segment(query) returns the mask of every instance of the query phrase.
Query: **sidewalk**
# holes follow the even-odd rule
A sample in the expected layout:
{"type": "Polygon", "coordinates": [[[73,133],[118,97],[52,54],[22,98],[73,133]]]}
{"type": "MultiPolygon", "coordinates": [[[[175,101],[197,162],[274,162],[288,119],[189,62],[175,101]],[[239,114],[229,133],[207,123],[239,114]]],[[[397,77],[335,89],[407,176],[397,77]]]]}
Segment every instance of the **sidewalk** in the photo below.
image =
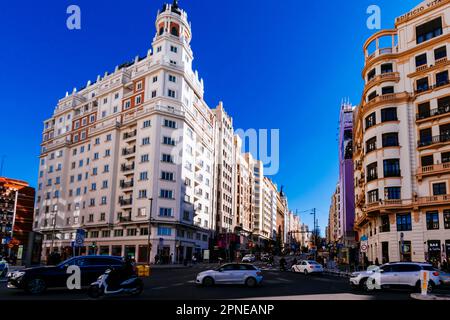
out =
{"type": "Polygon", "coordinates": [[[416,300],[429,301],[450,301],[450,295],[439,294],[433,295],[434,294],[426,295],[426,296],[419,293],[413,293],[410,297],[416,300]]]}

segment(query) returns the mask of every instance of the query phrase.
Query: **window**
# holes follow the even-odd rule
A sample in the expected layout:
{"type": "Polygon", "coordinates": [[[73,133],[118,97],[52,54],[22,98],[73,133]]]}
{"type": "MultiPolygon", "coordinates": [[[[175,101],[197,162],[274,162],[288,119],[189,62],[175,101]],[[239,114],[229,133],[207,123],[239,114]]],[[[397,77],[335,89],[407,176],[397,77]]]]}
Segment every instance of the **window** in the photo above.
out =
{"type": "Polygon", "coordinates": [[[162,198],[169,199],[173,199],[173,191],[169,190],[161,189],[160,192],[160,197],[162,198]]]}
{"type": "Polygon", "coordinates": [[[143,128],[147,128],[151,126],[151,120],[147,120],[143,122],[143,128]]]}
{"type": "Polygon", "coordinates": [[[421,163],[422,167],[426,167],[431,166],[434,164],[434,160],[433,155],[430,155],[426,156],[422,156],[421,159],[421,163]]]}
{"type": "Polygon", "coordinates": [[[445,152],[447,153],[442,153],[441,156],[441,162],[444,163],[449,163],[450,161],[450,152],[445,152]]]}
{"type": "Polygon", "coordinates": [[[131,104],[130,100],[127,100],[124,105],[124,108],[125,110],[130,108],[131,104]]]}
{"type": "Polygon", "coordinates": [[[439,213],[436,211],[432,211],[434,212],[427,212],[426,215],[426,220],[427,230],[438,230],[439,228],[439,213]]]}
{"type": "Polygon", "coordinates": [[[381,110],[381,121],[383,122],[392,121],[396,121],[398,120],[397,115],[397,109],[395,108],[386,108],[381,110]]]}
{"type": "Polygon", "coordinates": [[[427,41],[435,37],[442,35],[442,18],[440,17],[431,21],[416,27],[416,40],[417,44],[427,41]]]}
{"type": "Polygon", "coordinates": [[[114,237],[122,237],[123,235],[123,229],[118,229],[114,230],[114,237]]]}
{"type": "Polygon", "coordinates": [[[176,122],[174,121],[165,119],[164,122],[164,126],[170,128],[176,128],[176,122]]]}
{"type": "Polygon", "coordinates": [[[418,119],[423,119],[431,116],[430,109],[430,102],[426,102],[418,105],[418,119]]]}
{"type": "Polygon", "coordinates": [[[376,98],[377,96],[377,92],[375,91],[371,93],[368,95],[368,101],[370,101],[376,98]]]}
{"type": "Polygon", "coordinates": [[[416,63],[416,68],[421,67],[419,66],[427,65],[427,54],[425,53],[423,54],[422,54],[418,56],[417,55],[415,59],[416,63]]]}
{"type": "Polygon", "coordinates": [[[173,163],[173,156],[168,154],[162,154],[162,162],[169,163],[173,163]]]}
{"type": "Polygon", "coordinates": [[[132,229],[127,229],[127,236],[136,236],[137,234],[137,229],[135,228],[130,228],[132,229]]]}
{"type": "Polygon", "coordinates": [[[369,182],[378,179],[377,170],[377,162],[376,162],[367,166],[367,182],[369,182]]]}
{"type": "Polygon", "coordinates": [[[163,137],[163,144],[170,145],[174,146],[175,144],[175,142],[173,138],[169,137],[165,137],[167,136],[163,137]]]}
{"type": "Polygon", "coordinates": [[[142,208],[138,208],[137,216],[140,217],[145,217],[146,215],[146,208],[144,207],[140,207],[142,208]]]}
{"type": "Polygon", "coordinates": [[[175,98],[175,91],[170,89],[168,89],[168,96],[172,98],[175,98]]]}
{"type": "Polygon", "coordinates": [[[138,90],[138,91],[142,89],[142,81],[138,82],[136,86],[136,90],[138,90]]]}
{"type": "Polygon", "coordinates": [[[170,172],[166,172],[164,170],[161,174],[161,179],[163,180],[170,181],[174,181],[174,173],[170,172]]]}
{"type": "Polygon", "coordinates": [[[370,139],[366,142],[366,153],[369,153],[376,150],[377,148],[376,141],[376,137],[374,137],[370,139]]]}
{"type": "Polygon", "coordinates": [[[382,95],[393,94],[394,92],[394,87],[392,86],[385,86],[387,87],[383,87],[382,90],[382,95]]]}
{"type": "Polygon", "coordinates": [[[371,127],[375,125],[376,125],[376,116],[375,112],[366,117],[365,121],[366,125],[366,130],[371,127]]]}
{"type": "Polygon", "coordinates": [[[385,199],[388,200],[400,200],[401,198],[401,187],[386,187],[385,190],[385,199]]]}
{"type": "Polygon", "coordinates": [[[368,193],[368,202],[369,204],[374,203],[379,201],[379,193],[378,189],[370,191],[368,193]]]}
{"type": "Polygon", "coordinates": [[[172,210],[173,212],[172,208],[160,208],[159,212],[159,216],[164,217],[172,217],[172,210]]]}
{"type": "Polygon", "coordinates": [[[430,145],[432,142],[432,132],[431,128],[427,128],[429,129],[424,129],[420,130],[420,136],[419,147],[430,145]]]}
{"type": "Polygon", "coordinates": [[[427,91],[429,88],[428,77],[424,77],[426,78],[422,78],[416,81],[416,91],[419,92],[427,91]]]}
{"type": "Polygon", "coordinates": [[[102,233],[102,237],[105,238],[109,238],[110,236],[110,230],[103,230],[102,233]]]}
{"type": "Polygon", "coordinates": [[[444,72],[437,73],[436,76],[436,86],[439,87],[445,85],[449,83],[449,80],[448,71],[442,71],[444,72]]]}
{"type": "Polygon", "coordinates": [[[149,155],[147,154],[143,155],[141,155],[141,163],[144,163],[149,162],[149,155]]]}
{"type": "Polygon", "coordinates": [[[444,46],[434,50],[435,60],[439,60],[447,57],[447,53],[446,46],[444,46]]]}
{"type": "Polygon", "coordinates": [[[183,214],[183,220],[188,221],[190,220],[190,215],[189,211],[184,211],[183,214]]]}
{"type": "Polygon", "coordinates": [[[143,189],[145,190],[139,190],[138,197],[139,199],[143,199],[147,197],[147,190],[143,189]]]}
{"type": "Polygon", "coordinates": [[[153,83],[156,83],[158,79],[157,75],[156,77],[155,75],[152,79],[153,83]]]}
{"type": "Polygon", "coordinates": [[[148,137],[146,137],[142,139],[142,145],[149,145],[150,143],[150,138],[148,137]]]}
{"type": "Polygon", "coordinates": [[[136,96],[135,99],[135,104],[137,105],[141,103],[141,96],[139,95],[140,96],[136,96]]]}
{"type": "Polygon", "coordinates": [[[437,183],[433,184],[433,194],[434,196],[445,195],[447,194],[446,187],[446,183],[437,183]]]}
{"type": "Polygon", "coordinates": [[[157,96],[157,91],[155,90],[154,89],[151,93],[151,97],[154,98],[157,96]]]}
{"type": "Polygon", "coordinates": [[[102,196],[101,199],[101,205],[106,205],[107,203],[107,197],[106,196],[102,196]]]}
{"type": "Polygon", "coordinates": [[[450,210],[444,210],[443,212],[444,228],[446,229],[450,229],[450,210]]]}
{"type": "Polygon", "coordinates": [[[100,217],[99,221],[105,221],[105,213],[100,213],[100,217]]]}
{"type": "Polygon", "coordinates": [[[383,148],[388,147],[399,146],[398,135],[398,133],[386,133],[382,135],[382,142],[383,148]]]}
{"type": "Polygon", "coordinates": [[[400,177],[401,175],[400,168],[400,164],[399,159],[386,159],[388,160],[384,160],[384,177],[400,177]]]}
{"type": "Polygon", "coordinates": [[[158,227],[158,236],[171,236],[172,233],[172,229],[168,227],[158,227]]]}
{"type": "Polygon", "coordinates": [[[390,232],[390,225],[389,216],[387,215],[382,215],[381,217],[381,221],[380,232],[390,232]]]}
{"type": "Polygon", "coordinates": [[[387,64],[382,64],[381,67],[381,74],[392,73],[393,71],[393,64],[391,63],[385,63],[387,64]]]}
{"type": "Polygon", "coordinates": [[[171,52],[177,53],[177,47],[173,46],[171,46],[170,49],[171,52]]]}
{"type": "Polygon", "coordinates": [[[139,177],[141,178],[138,178],[142,181],[143,180],[148,180],[148,172],[141,172],[139,177]]]}
{"type": "Polygon", "coordinates": [[[148,228],[140,228],[140,234],[141,236],[145,236],[148,235],[148,228]]]}
{"type": "Polygon", "coordinates": [[[397,214],[397,231],[410,231],[412,230],[411,215],[412,214],[408,213],[406,214],[397,214]]]}

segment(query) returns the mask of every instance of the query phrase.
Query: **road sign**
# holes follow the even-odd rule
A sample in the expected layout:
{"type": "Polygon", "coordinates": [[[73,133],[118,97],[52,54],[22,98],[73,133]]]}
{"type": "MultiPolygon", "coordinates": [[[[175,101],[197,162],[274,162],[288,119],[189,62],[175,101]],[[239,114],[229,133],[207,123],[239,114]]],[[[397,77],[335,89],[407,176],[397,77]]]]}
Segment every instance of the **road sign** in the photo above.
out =
{"type": "Polygon", "coordinates": [[[84,245],[85,234],[85,230],[81,229],[77,229],[75,243],[74,242],[75,247],[83,247],[84,245]]]}
{"type": "Polygon", "coordinates": [[[368,252],[368,242],[366,241],[362,241],[361,243],[360,250],[361,252],[366,253],[368,252]]]}

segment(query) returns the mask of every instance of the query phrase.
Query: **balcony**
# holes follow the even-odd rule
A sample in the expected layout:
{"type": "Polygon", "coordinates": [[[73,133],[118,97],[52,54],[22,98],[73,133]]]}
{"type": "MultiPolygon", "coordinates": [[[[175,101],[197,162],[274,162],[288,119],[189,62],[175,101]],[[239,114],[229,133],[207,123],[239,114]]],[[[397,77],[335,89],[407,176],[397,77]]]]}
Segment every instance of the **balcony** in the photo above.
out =
{"type": "Polygon", "coordinates": [[[403,92],[399,93],[394,93],[382,95],[377,96],[371,100],[363,104],[363,108],[364,112],[366,112],[371,109],[378,106],[386,104],[393,104],[402,102],[406,102],[410,99],[410,95],[406,92],[403,92]]]}
{"type": "Polygon", "coordinates": [[[425,120],[425,119],[437,117],[443,115],[450,113],[450,104],[447,104],[440,107],[416,114],[416,121],[425,120]]]}
{"type": "Polygon", "coordinates": [[[418,148],[422,148],[430,146],[439,144],[444,143],[450,142],[450,134],[448,133],[444,134],[442,134],[438,136],[428,137],[424,139],[418,141],[418,148]]]}
{"type": "Polygon", "coordinates": [[[400,80],[400,75],[398,72],[394,72],[390,71],[392,72],[386,72],[378,75],[374,77],[367,81],[364,91],[364,94],[376,85],[381,83],[384,82],[390,81],[395,82],[399,82],[400,80]]]}
{"type": "Polygon", "coordinates": [[[122,155],[125,156],[130,156],[135,154],[136,150],[136,146],[135,146],[131,148],[126,149],[128,148],[122,149],[122,155]]]}
{"type": "Polygon", "coordinates": [[[122,172],[126,172],[133,171],[135,169],[135,165],[133,162],[132,164],[126,165],[127,164],[122,164],[121,166],[121,170],[122,172]]]}
{"type": "Polygon", "coordinates": [[[119,218],[119,222],[131,222],[132,220],[131,215],[127,216],[122,216],[119,218]]]}
{"type": "Polygon", "coordinates": [[[120,185],[121,188],[124,189],[132,188],[134,186],[134,182],[135,181],[131,180],[127,182],[123,180],[121,180],[120,185]]]}
{"type": "Polygon", "coordinates": [[[123,135],[123,139],[125,140],[136,137],[137,133],[137,132],[136,128],[134,131],[124,133],[123,135]]]}
{"type": "Polygon", "coordinates": [[[450,84],[450,80],[448,79],[443,81],[442,81],[434,85],[427,85],[420,88],[417,88],[414,93],[416,97],[417,96],[426,93],[430,92],[441,87],[446,86],[450,84]]]}
{"type": "Polygon", "coordinates": [[[436,195],[438,196],[420,197],[418,198],[416,202],[417,202],[418,206],[440,205],[448,205],[450,201],[450,195],[436,195]]]}
{"type": "Polygon", "coordinates": [[[134,199],[130,198],[128,199],[119,199],[119,204],[122,206],[131,206],[133,201],[132,200],[134,199]]]}
{"type": "Polygon", "coordinates": [[[441,174],[450,173],[450,163],[442,163],[440,164],[431,165],[429,166],[419,167],[417,177],[418,175],[418,180],[421,181],[424,176],[441,175],[441,174]]]}
{"type": "Polygon", "coordinates": [[[396,40],[397,34],[397,30],[393,29],[394,30],[382,30],[376,33],[369,38],[364,45],[363,49],[365,53],[366,65],[370,62],[376,58],[381,56],[393,54],[397,52],[396,40]],[[373,44],[375,44],[375,49],[373,53],[369,54],[369,47],[373,44]],[[385,43],[384,39],[388,39],[390,43],[385,43]],[[385,47],[380,47],[382,44],[382,40],[385,47]]]}

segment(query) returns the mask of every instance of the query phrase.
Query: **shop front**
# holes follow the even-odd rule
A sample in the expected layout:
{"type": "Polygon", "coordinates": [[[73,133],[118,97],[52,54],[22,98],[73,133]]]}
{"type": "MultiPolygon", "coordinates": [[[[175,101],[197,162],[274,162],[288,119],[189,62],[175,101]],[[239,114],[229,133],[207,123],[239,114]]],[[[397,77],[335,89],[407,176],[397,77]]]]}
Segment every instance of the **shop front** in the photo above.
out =
{"type": "Polygon", "coordinates": [[[434,265],[435,266],[437,266],[440,261],[441,263],[441,241],[439,240],[429,240],[428,243],[428,261],[434,265]]]}

